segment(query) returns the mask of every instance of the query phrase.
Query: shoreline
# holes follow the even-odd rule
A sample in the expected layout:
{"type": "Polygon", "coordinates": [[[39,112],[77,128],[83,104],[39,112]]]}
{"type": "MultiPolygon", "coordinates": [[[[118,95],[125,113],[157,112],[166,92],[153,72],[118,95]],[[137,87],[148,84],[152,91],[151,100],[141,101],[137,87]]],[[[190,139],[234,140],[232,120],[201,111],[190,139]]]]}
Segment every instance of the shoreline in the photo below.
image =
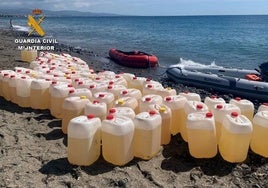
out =
{"type": "MultiPolygon", "coordinates": [[[[214,158],[208,159],[196,159],[190,156],[188,149],[187,143],[183,141],[180,135],[172,136],[170,144],[164,146],[159,154],[150,160],[146,161],[136,158],[128,164],[121,167],[112,165],[108,163],[101,157],[93,165],[86,167],[79,167],[74,165],[70,165],[67,160],[67,138],[61,131],[61,121],[51,116],[49,110],[34,110],[30,108],[22,108],[0,97],[0,112],[1,116],[0,123],[0,187],[83,187],[87,186],[94,187],[181,187],[185,186],[196,187],[201,187],[205,186],[212,187],[247,187],[245,186],[265,187],[268,183],[267,177],[268,159],[260,156],[249,150],[247,158],[245,162],[237,164],[232,164],[223,160],[219,153],[214,158]]],[[[165,75],[159,76],[164,70],[152,69],[135,69],[121,66],[110,61],[107,58],[93,52],[75,48],[64,44],[59,44],[58,50],[53,53],[65,52],[85,60],[96,72],[104,70],[110,70],[116,72],[128,72],[133,73],[137,76],[149,77],[162,83],[164,87],[170,86],[181,92],[186,90],[200,94],[202,99],[206,96],[214,94],[211,91],[177,84],[167,79],[165,75]]],[[[28,67],[30,63],[20,62],[20,54],[15,45],[13,35],[0,29],[0,69],[12,69],[17,66],[28,67]]],[[[231,98],[231,95],[215,93],[227,100],[231,98]]],[[[256,105],[259,101],[252,101],[256,105]]]]}

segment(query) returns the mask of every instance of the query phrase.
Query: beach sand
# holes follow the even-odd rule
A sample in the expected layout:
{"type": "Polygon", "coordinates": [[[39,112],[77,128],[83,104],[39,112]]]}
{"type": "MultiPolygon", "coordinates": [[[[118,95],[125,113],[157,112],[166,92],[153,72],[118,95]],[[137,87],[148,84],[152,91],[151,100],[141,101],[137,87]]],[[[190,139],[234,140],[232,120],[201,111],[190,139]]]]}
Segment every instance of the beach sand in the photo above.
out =
{"type": "MultiPolygon", "coordinates": [[[[136,158],[128,164],[122,167],[114,166],[106,162],[101,156],[98,161],[92,165],[87,167],[82,167],[70,165],[67,160],[67,141],[66,137],[61,130],[61,120],[53,118],[48,110],[34,110],[30,108],[22,108],[0,97],[0,187],[266,187],[268,184],[268,160],[249,151],[247,160],[243,163],[239,164],[232,164],[224,161],[219,154],[215,157],[211,159],[196,159],[190,156],[187,144],[183,141],[179,135],[173,136],[170,144],[163,147],[160,153],[151,160],[145,161],[136,158]]],[[[176,88],[178,92],[186,90],[199,93],[203,98],[208,95],[215,94],[213,91],[194,88],[176,84],[167,79],[163,73],[165,68],[149,69],[134,69],[123,67],[113,63],[107,59],[105,54],[97,54],[60,45],[60,49],[56,53],[62,51],[81,58],[87,62],[96,71],[107,70],[111,70],[115,72],[130,72],[140,76],[149,77],[162,82],[164,86],[170,86],[176,88]]],[[[29,63],[19,62],[20,54],[14,42],[14,37],[10,32],[1,30],[0,33],[0,69],[12,69],[17,66],[28,67],[29,63]]],[[[228,101],[233,95],[216,93],[228,101]]],[[[257,106],[260,102],[254,101],[257,106]]]]}

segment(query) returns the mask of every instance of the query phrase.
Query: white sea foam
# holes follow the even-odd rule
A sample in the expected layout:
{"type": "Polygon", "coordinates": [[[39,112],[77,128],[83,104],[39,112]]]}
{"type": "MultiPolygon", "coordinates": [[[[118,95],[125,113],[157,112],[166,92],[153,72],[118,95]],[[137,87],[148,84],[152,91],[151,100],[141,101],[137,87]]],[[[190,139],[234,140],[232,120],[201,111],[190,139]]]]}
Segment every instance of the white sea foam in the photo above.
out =
{"type": "Polygon", "coordinates": [[[184,67],[193,67],[208,68],[223,68],[222,66],[218,66],[215,61],[211,62],[212,63],[208,65],[199,63],[192,60],[188,60],[181,58],[180,59],[180,63],[178,64],[177,65],[183,68],[184,67]]]}
{"type": "Polygon", "coordinates": [[[12,26],[14,30],[19,31],[27,32],[31,29],[30,28],[26,26],[14,25],[12,26]]]}

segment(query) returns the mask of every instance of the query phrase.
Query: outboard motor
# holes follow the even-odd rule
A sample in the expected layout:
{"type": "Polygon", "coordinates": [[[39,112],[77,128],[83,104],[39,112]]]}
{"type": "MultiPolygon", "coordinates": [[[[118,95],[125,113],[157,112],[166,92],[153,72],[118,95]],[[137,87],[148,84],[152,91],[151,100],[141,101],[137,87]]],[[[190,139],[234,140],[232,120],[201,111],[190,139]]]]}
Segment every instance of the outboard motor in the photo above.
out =
{"type": "Polygon", "coordinates": [[[262,79],[263,80],[267,82],[268,82],[268,62],[264,62],[266,63],[263,63],[259,66],[260,70],[260,72],[262,79]]]}

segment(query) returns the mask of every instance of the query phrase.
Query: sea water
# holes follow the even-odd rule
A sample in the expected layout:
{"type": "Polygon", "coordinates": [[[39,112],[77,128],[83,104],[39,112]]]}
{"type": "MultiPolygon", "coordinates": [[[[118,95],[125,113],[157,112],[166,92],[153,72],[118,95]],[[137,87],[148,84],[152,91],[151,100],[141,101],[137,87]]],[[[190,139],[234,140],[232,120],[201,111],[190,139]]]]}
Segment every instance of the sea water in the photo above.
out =
{"type": "MultiPolygon", "coordinates": [[[[142,51],[154,54],[157,56],[161,65],[166,66],[177,64],[180,60],[184,63],[200,63],[209,66],[246,67],[250,69],[255,69],[261,63],[267,61],[268,57],[267,53],[268,49],[267,43],[268,15],[254,15],[232,16],[227,16],[126,16],[104,17],[47,17],[45,22],[42,25],[47,34],[56,38],[61,42],[74,46],[78,46],[107,56],[110,48],[116,48],[127,51],[136,49],[142,51]]],[[[25,17],[21,18],[13,18],[14,24],[25,25],[25,17]]],[[[0,27],[9,27],[9,18],[1,18],[3,22],[0,27]]]]}

